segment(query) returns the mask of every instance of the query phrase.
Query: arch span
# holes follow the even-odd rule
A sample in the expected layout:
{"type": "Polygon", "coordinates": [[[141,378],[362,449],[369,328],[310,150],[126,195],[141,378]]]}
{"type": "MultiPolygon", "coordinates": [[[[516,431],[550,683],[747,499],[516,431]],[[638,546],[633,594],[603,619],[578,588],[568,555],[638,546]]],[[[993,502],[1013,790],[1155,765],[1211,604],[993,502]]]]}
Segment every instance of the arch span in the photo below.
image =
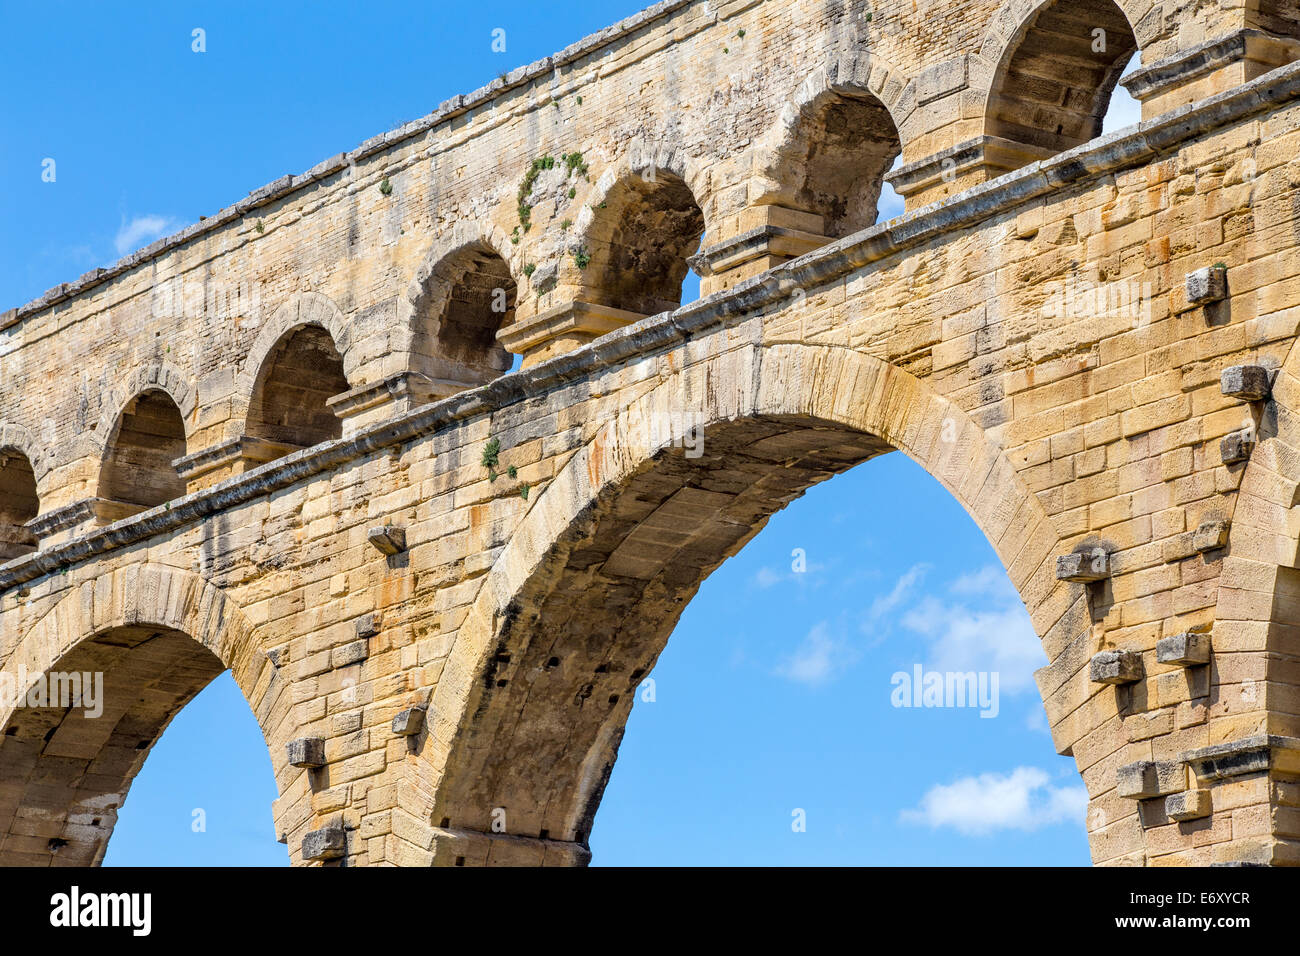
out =
{"type": "Polygon", "coordinates": [[[435,862],[579,861],[629,713],[635,686],[651,667],[687,602],[710,572],[760,530],[770,515],[820,481],[889,450],[901,449],[933,474],[970,513],[1000,556],[1053,660],[1075,630],[1065,620],[1080,598],[1057,585],[1052,564],[1058,538],[1047,515],[998,448],[974,422],[915,378],[877,359],[840,347],[784,344],[752,349],[743,368],[718,369],[719,357],[679,372],[601,425],[538,498],[491,571],[463,624],[432,699],[431,733],[422,753],[435,797],[431,805],[435,862]],[[485,840],[495,808],[505,808],[510,833],[532,842],[485,840]],[[687,457],[691,436],[678,425],[691,409],[703,431],[702,455],[687,457]],[[720,380],[736,384],[731,391],[713,387],[720,380]]]}
{"type": "MultiPolygon", "coordinates": [[[[288,713],[242,611],[215,586],[190,572],[145,563],[108,571],[75,587],[21,637],[6,630],[0,637],[16,646],[0,673],[0,775],[7,783],[0,800],[0,863],[36,865],[93,865],[101,862],[120,808],[150,749],[179,710],[216,676],[229,667],[269,744],[273,730],[288,713]]],[[[285,757],[271,749],[277,776],[285,757]]]]}
{"type": "Polygon", "coordinates": [[[187,487],[173,463],[187,454],[187,437],[184,417],[170,393],[154,385],[135,395],[123,405],[106,437],[97,490],[98,497],[131,510],[152,508],[184,495],[187,487]]]}
{"type": "Polygon", "coordinates": [[[825,235],[838,238],[869,227],[878,219],[878,204],[886,173],[901,152],[900,119],[896,112],[907,84],[895,68],[876,57],[852,56],[813,71],[784,106],[772,128],[760,139],[756,153],[757,189],[752,201],[757,205],[774,204],[821,216],[825,235]]]}
{"type": "Polygon", "coordinates": [[[1025,0],[1009,8],[1016,27],[1009,35],[998,32],[998,21],[986,39],[982,57],[994,69],[985,105],[985,134],[1022,146],[1046,156],[1075,147],[1101,134],[1103,118],[1119,77],[1139,46],[1133,15],[1140,4],[1110,0],[1025,0]]]}

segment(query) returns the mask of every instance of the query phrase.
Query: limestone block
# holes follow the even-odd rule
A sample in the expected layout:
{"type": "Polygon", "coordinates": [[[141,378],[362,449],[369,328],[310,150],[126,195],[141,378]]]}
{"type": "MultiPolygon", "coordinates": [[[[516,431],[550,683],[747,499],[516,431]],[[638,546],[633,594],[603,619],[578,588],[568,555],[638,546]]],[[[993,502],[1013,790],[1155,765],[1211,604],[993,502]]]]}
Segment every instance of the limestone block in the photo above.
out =
{"type": "Polygon", "coordinates": [[[302,844],[302,857],[307,860],[325,860],[342,858],[346,851],[346,840],[344,828],[338,825],[331,825],[318,830],[308,832],[304,837],[302,844]]]}
{"type": "Polygon", "coordinates": [[[1121,766],[1117,769],[1116,791],[1119,796],[1134,799],[1145,799],[1177,793],[1187,789],[1187,768],[1183,762],[1144,760],[1121,766]]]}
{"type": "Polygon", "coordinates": [[[1199,269],[1186,275],[1186,298],[1190,304],[1202,305],[1222,300],[1227,295],[1227,271],[1225,266],[1216,265],[1199,269]]]}
{"type": "Polygon", "coordinates": [[[392,732],[398,736],[413,736],[420,733],[424,725],[425,715],[425,707],[416,707],[404,710],[394,716],[392,723],[392,732]]]}
{"type": "Polygon", "coordinates": [[[1058,580],[1088,583],[1102,580],[1110,576],[1110,557],[1104,549],[1096,548],[1087,551],[1058,556],[1056,566],[1056,576],[1058,580]]]}
{"type": "Polygon", "coordinates": [[[1176,821],[1185,821],[1203,818],[1210,815],[1212,808],[1210,791],[1206,789],[1193,789],[1167,796],[1165,802],[1165,812],[1168,817],[1176,821]]]}
{"type": "Polygon", "coordinates": [[[1093,655],[1090,664],[1090,679],[1095,683],[1118,685],[1133,683],[1143,678],[1142,655],[1126,650],[1106,650],[1093,655]]]}
{"type": "Polygon", "coordinates": [[[1220,440],[1220,458],[1224,465],[1235,464],[1249,460],[1256,444],[1253,432],[1239,431],[1228,435],[1220,440]]]}
{"type": "Polygon", "coordinates": [[[1210,658],[1211,650],[1210,634],[1187,632],[1160,639],[1157,644],[1157,660],[1162,663],[1171,663],[1183,666],[1197,666],[1207,664],[1210,658]]]}
{"type": "Polygon", "coordinates": [[[1227,543],[1230,526],[1230,522],[1219,520],[1205,522],[1199,525],[1193,534],[1193,550],[1202,553],[1225,547],[1227,543]]]}
{"type": "Polygon", "coordinates": [[[1269,369],[1258,365],[1235,365],[1224,369],[1221,374],[1220,385],[1222,394],[1246,402],[1260,401],[1268,398],[1271,391],[1271,381],[1269,369]]]}
{"type": "Polygon", "coordinates": [[[367,538],[368,542],[385,555],[391,556],[406,550],[406,537],[404,528],[390,525],[368,529],[367,538]]]}
{"type": "Polygon", "coordinates": [[[286,744],[286,748],[289,764],[294,767],[315,768],[322,767],[325,763],[324,742],[323,738],[309,737],[292,740],[286,744]]]}

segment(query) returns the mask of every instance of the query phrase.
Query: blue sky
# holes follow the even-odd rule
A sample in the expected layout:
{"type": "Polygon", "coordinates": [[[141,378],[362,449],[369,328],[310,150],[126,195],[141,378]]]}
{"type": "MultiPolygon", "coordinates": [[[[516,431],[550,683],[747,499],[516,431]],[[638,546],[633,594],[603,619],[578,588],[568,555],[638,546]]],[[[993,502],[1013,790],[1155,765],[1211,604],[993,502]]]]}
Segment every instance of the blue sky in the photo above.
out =
{"type": "MultiPolygon", "coordinates": [[[[1087,864],[1082,790],[1071,760],[1054,754],[1030,672],[1045,662],[1022,607],[978,528],[943,489],[903,455],[892,453],[818,487],[775,518],[748,547],[714,574],[691,603],[654,672],[654,701],[638,700],[591,839],[596,864],[1087,864]],[[915,668],[998,673],[999,714],[984,719],[975,708],[895,708],[891,677],[915,668]]],[[[337,153],[640,9],[638,0],[576,4],[155,3],[124,7],[106,4],[4,5],[5,29],[0,31],[0,262],[0,308],[12,307],[218,210],[265,183],[337,153]],[[506,30],[506,53],[490,48],[495,28],[506,30]],[[195,28],[205,30],[206,53],[191,51],[195,28]],[[41,179],[52,158],[55,181],[41,179]]],[[[275,794],[269,758],[253,718],[226,674],[175,718],[129,793],[106,863],[285,865],[285,848],[275,843],[269,807],[275,794]]],[[[1136,112],[1121,90],[1107,129],[1135,122],[1136,112]]],[[[902,210],[889,193],[881,200],[884,219],[902,210]]]]}

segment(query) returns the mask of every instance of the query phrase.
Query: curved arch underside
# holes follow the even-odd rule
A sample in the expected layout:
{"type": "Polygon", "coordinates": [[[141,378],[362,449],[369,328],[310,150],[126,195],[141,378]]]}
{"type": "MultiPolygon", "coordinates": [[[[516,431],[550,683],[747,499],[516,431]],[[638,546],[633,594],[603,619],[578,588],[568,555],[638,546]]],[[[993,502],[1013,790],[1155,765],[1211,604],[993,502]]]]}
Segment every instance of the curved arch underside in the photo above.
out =
{"type": "Polygon", "coordinates": [[[1139,46],[1127,17],[1114,0],[1054,0],[1029,19],[1007,49],[988,99],[987,133],[1054,152],[1073,148],[1099,135],[1110,98],[1125,67],[1139,46]]]}
{"type": "Polygon", "coordinates": [[[685,607],[707,576],[762,529],[769,517],[817,483],[892,449],[878,438],[853,429],[796,418],[773,417],[729,422],[709,429],[700,457],[689,457],[683,446],[662,450],[619,489],[598,499],[560,540],[550,572],[536,576],[511,604],[483,682],[482,703],[473,717],[473,746],[465,751],[465,760],[448,768],[435,813],[445,826],[489,831],[493,808],[505,808],[511,833],[584,844],[612,766],[638,683],[651,669],[685,607]]]}
{"type": "Polygon", "coordinates": [[[154,744],[180,709],[226,668],[214,653],[182,632],[164,628],[127,626],[114,628],[76,645],[45,675],[27,675],[26,687],[2,686],[6,694],[24,693],[20,705],[10,711],[0,737],[0,860],[6,865],[93,865],[101,862],[115,823],[130,786],[154,744]]]}

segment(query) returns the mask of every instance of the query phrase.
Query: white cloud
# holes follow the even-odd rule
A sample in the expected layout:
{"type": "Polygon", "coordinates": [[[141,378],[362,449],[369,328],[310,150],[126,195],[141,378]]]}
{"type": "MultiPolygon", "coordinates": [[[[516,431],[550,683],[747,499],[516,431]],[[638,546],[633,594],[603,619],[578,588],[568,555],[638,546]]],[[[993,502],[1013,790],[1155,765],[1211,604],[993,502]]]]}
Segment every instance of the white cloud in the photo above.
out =
{"type": "Polygon", "coordinates": [[[1031,767],[1018,767],[1009,774],[988,773],[961,778],[950,784],[934,786],[923,796],[918,807],[900,812],[900,821],[937,828],[950,827],[967,836],[985,835],[998,830],[1032,831],[1062,822],[1083,823],[1087,800],[1086,792],[1082,786],[1053,787],[1048,785],[1050,778],[1046,771],[1031,767]]]}
{"type": "Polygon", "coordinates": [[[794,653],[777,668],[776,674],[796,682],[814,686],[824,683],[848,667],[857,660],[859,653],[840,635],[832,633],[828,624],[823,621],[814,626],[808,633],[794,653]]]}
{"type": "Polygon", "coordinates": [[[952,593],[967,596],[992,596],[1002,599],[1018,597],[1007,575],[1001,568],[994,565],[986,565],[976,571],[963,574],[953,581],[949,588],[952,593]]]}
{"type": "Polygon", "coordinates": [[[1001,689],[1013,693],[1033,687],[1033,671],[1047,663],[1040,641],[1017,594],[1000,568],[989,566],[955,580],[948,589],[951,593],[973,598],[980,597],[982,606],[970,607],[966,601],[947,602],[933,596],[926,596],[900,616],[903,627],[922,637],[928,644],[927,668],[940,672],[997,671],[1001,689]]]}
{"type": "Polygon", "coordinates": [[[114,239],[115,250],[120,257],[138,249],[174,229],[177,224],[173,218],[159,215],[134,216],[129,222],[123,215],[120,227],[114,239]]]}
{"type": "Polygon", "coordinates": [[[911,592],[917,583],[925,574],[930,567],[925,564],[917,564],[912,567],[899,578],[894,587],[888,594],[877,597],[873,602],[868,613],[869,620],[876,621],[891,613],[911,592]]]}

